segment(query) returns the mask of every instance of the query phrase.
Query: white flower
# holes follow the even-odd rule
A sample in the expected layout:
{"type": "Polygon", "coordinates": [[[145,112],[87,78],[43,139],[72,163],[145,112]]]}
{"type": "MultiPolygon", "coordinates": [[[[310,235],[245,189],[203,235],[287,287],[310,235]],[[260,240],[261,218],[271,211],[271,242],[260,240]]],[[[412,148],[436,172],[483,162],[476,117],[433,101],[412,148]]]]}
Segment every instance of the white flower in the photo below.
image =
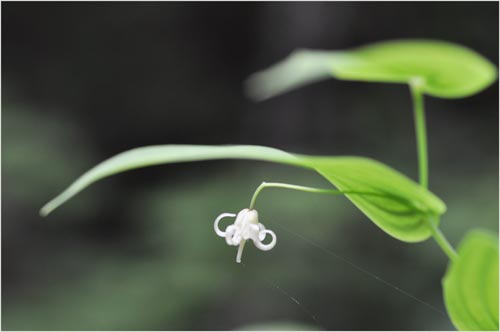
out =
{"type": "Polygon", "coordinates": [[[237,215],[232,213],[223,213],[217,217],[214,223],[214,229],[217,235],[221,237],[225,237],[228,245],[235,246],[239,246],[236,262],[240,263],[243,250],[246,240],[250,239],[254,242],[255,246],[261,250],[266,251],[270,250],[276,245],[276,236],[274,232],[265,228],[263,224],[259,223],[258,214],[257,210],[243,209],[237,215]],[[221,231],[218,225],[221,220],[227,217],[236,217],[234,224],[228,226],[225,231],[221,231]],[[270,234],[273,238],[269,244],[263,244],[262,242],[266,238],[266,234],[270,234]]]}

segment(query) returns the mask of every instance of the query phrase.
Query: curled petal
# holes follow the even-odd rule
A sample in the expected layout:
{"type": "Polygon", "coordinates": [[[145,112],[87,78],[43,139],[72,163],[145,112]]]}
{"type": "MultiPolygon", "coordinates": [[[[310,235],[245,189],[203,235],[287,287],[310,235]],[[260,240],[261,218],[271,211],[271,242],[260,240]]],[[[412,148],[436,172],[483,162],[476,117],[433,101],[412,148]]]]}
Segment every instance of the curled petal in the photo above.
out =
{"type": "Polygon", "coordinates": [[[274,232],[270,230],[265,230],[260,233],[259,234],[259,238],[265,239],[266,235],[266,234],[270,234],[272,237],[272,239],[270,243],[268,244],[264,244],[260,241],[254,241],[255,246],[261,250],[266,251],[270,250],[275,247],[276,241],[276,236],[274,232]],[[263,233],[263,238],[262,236],[261,233],[262,235],[263,233]]]}
{"type": "MultiPolygon", "coordinates": [[[[226,236],[226,232],[221,231],[218,225],[220,221],[221,220],[226,217],[235,217],[236,215],[232,213],[223,213],[217,217],[214,223],[214,229],[217,235],[221,237],[225,237],[226,236]]],[[[227,232],[227,229],[226,230],[227,232]]]]}
{"type": "Polygon", "coordinates": [[[231,225],[227,227],[225,233],[226,243],[229,245],[237,245],[233,243],[233,235],[234,235],[236,231],[236,227],[233,225],[231,225]]]}
{"type": "Polygon", "coordinates": [[[237,232],[232,238],[233,245],[239,245],[242,240],[242,235],[237,232]]]}
{"type": "Polygon", "coordinates": [[[265,226],[261,223],[258,224],[259,228],[259,235],[258,237],[260,241],[263,241],[265,238],[266,237],[266,233],[264,231],[266,230],[265,226]]]}

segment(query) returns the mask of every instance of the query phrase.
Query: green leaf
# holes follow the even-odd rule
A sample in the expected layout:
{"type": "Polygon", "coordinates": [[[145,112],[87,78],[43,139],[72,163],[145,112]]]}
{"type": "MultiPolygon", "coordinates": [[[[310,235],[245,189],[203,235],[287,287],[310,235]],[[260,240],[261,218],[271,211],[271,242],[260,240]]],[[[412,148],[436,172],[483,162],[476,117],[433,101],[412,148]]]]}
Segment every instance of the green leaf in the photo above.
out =
{"type": "Polygon", "coordinates": [[[391,236],[406,242],[417,242],[427,239],[432,233],[428,223],[446,211],[446,207],[442,201],[421,186],[395,170],[381,163],[371,159],[358,157],[307,157],[310,165],[339,189],[343,191],[357,191],[378,193],[388,197],[372,195],[359,195],[345,194],[349,199],[367,216],[378,226],[391,236]]]}
{"type": "Polygon", "coordinates": [[[498,264],[499,258],[498,237],[489,232],[475,230],[468,233],[458,248],[458,257],[451,262],[443,280],[443,289],[446,306],[452,321],[459,330],[499,330],[498,312],[499,308],[499,268],[498,264]]]}
{"type": "Polygon", "coordinates": [[[272,162],[307,168],[316,171],[340,189],[344,191],[368,192],[370,195],[346,194],[348,198],[377,225],[390,235],[400,240],[410,242],[423,241],[432,234],[427,221],[445,212],[446,207],[440,199],[408,178],[387,166],[368,158],[354,157],[319,157],[293,154],[272,148],[260,146],[211,146],[189,145],[160,145],[133,149],[117,155],[99,164],[85,173],[58,196],[44,206],[40,213],[45,216],[92,183],[109,176],[129,170],[155,165],[173,163],[219,159],[246,159],[272,162]]]}
{"type": "Polygon", "coordinates": [[[447,42],[432,40],[395,40],[376,43],[346,51],[332,51],[300,49],[293,52],[289,57],[265,70],[253,74],[246,83],[247,92],[249,96],[257,100],[263,100],[316,81],[323,80],[330,77],[347,80],[394,83],[418,83],[425,94],[445,98],[460,98],[475,94],[491,85],[497,79],[497,68],[490,61],[474,51],[463,46],[447,42]]]}
{"type": "Polygon", "coordinates": [[[94,182],[112,175],[134,169],[163,164],[197,161],[220,159],[248,159],[270,161],[294,165],[301,166],[302,162],[297,158],[290,154],[276,149],[258,146],[222,146],[214,147],[210,146],[188,145],[157,145],[137,148],[123,152],[100,163],[82,175],[75,181],[64,191],[41,208],[40,215],[46,216],[59,206],[87,187],[94,182]]]}

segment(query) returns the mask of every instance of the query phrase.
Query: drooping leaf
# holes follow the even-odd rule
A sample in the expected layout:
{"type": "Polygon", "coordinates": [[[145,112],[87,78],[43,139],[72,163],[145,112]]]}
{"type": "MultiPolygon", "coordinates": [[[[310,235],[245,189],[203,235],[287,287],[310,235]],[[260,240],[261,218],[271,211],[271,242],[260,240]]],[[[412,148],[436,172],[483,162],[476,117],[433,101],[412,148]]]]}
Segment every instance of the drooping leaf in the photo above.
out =
{"type": "Polygon", "coordinates": [[[428,223],[435,217],[444,213],[446,208],[443,202],[433,195],[429,196],[429,192],[410,179],[386,165],[371,159],[358,157],[307,157],[310,165],[339,189],[343,191],[356,191],[378,193],[383,195],[359,195],[345,194],[365,215],[386,232],[396,238],[406,242],[416,242],[424,240],[432,235],[428,223]]]}
{"type": "Polygon", "coordinates": [[[246,83],[247,93],[256,100],[263,100],[313,82],[332,77],[347,80],[394,83],[409,83],[414,80],[418,80],[423,84],[422,91],[427,94],[438,97],[447,98],[460,98],[475,94],[486,88],[497,79],[497,68],[490,61],[474,51],[461,45],[435,40],[395,40],[376,43],[349,50],[339,51],[334,51],[299,49],[295,51],[288,57],[267,69],[253,74],[246,83]]]}
{"type": "Polygon", "coordinates": [[[498,312],[499,308],[499,268],[498,264],[499,258],[498,237],[492,233],[475,230],[468,233],[458,248],[458,257],[450,263],[443,281],[443,289],[446,306],[452,321],[459,330],[499,330],[498,312]]]}
{"type": "Polygon", "coordinates": [[[133,149],[117,155],[99,164],[85,173],[59,195],[44,206],[41,210],[42,215],[46,215],[91,184],[106,177],[129,170],[162,164],[220,159],[244,159],[266,161],[307,168],[316,171],[341,190],[349,192],[361,192],[366,194],[346,194],[348,198],[377,225],[390,235],[400,240],[410,242],[423,241],[432,234],[426,223],[428,219],[436,217],[444,213],[446,208],[443,202],[433,194],[419,186],[413,181],[387,166],[368,158],[354,157],[318,157],[287,153],[277,149],[260,146],[211,146],[189,145],[160,145],[133,149]]]}

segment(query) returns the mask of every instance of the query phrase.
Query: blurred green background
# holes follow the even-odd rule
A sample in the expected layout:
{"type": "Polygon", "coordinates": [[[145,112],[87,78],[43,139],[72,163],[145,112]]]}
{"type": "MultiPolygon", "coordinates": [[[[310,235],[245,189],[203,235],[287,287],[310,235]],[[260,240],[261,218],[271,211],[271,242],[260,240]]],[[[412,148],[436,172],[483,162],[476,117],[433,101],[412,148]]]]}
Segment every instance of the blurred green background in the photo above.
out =
{"type": "MultiPolygon", "coordinates": [[[[321,177],[304,170],[258,162],[220,161],[152,167],[119,175],[92,186],[44,220],[37,215],[40,207],[91,166],[126,149],[151,144],[262,144],[300,153],[369,156],[385,162],[413,178],[418,177],[410,95],[406,86],[327,80],[257,105],[244,97],[241,84],[248,75],[281,59],[296,48],[341,49],[391,38],[434,38],[460,43],[481,53],[498,65],[498,3],[140,3],[2,3],[2,328],[9,330],[225,330],[230,329],[453,330],[444,308],[440,283],[448,260],[432,240],[413,245],[401,243],[382,232],[345,199],[271,189],[261,195],[257,206],[263,223],[278,234],[278,244],[272,251],[262,252],[250,246],[245,249],[242,266],[235,263],[236,248],[227,246],[213,231],[213,219],[222,212],[236,212],[247,206],[254,190],[263,180],[315,186],[328,186],[321,177]],[[438,309],[434,310],[358,269],[366,270],[438,309]]],[[[478,95],[457,101],[426,98],[430,153],[430,188],[447,203],[448,208],[441,227],[455,246],[471,227],[482,227],[498,232],[498,83],[478,95]]]]}

